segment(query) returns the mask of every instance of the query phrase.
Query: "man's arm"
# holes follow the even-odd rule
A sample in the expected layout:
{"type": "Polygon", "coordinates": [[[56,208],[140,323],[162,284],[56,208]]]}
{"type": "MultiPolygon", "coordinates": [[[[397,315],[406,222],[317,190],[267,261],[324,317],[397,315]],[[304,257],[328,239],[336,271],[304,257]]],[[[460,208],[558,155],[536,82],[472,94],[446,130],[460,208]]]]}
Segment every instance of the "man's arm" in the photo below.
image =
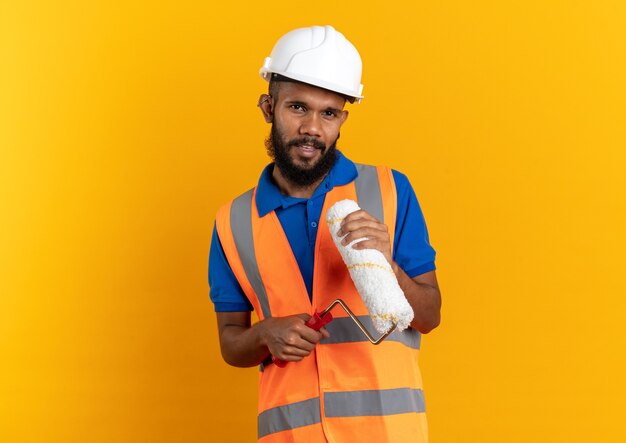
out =
{"type": "Polygon", "coordinates": [[[239,367],[249,367],[257,365],[264,361],[270,354],[283,361],[299,361],[308,356],[321,339],[330,335],[323,328],[319,333],[305,325],[306,320],[311,317],[306,314],[275,318],[267,318],[251,326],[251,312],[217,312],[217,318],[220,341],[221,352],[224,359],[228,364],[239,367]]]}
{"type": "Polygon", "coordinates": [[[411,279],[392,258],[390,239],[387,226],[365,211],[359,210],[348,215],[342,223],[339,235],[346,235],[341,242],[345,245],[359,238],[367,237],[368,239],[354,244],[353,249],[375,249],[380,251],[391,265],[399,284],[414,312],[415,316],[411,323],[412,327],[423,333],[427,333],[439,325],[440,319],[441,297],[436,277],[435,271],[430,271],[411,279]]]}

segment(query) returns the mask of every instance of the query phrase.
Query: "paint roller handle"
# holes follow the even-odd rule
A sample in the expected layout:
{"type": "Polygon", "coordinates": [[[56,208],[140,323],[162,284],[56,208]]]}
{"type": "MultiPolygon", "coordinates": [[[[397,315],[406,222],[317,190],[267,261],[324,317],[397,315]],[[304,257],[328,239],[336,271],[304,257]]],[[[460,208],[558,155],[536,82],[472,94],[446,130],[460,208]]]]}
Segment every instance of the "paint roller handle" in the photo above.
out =
{"type": "MultiPolygon", "coordinates": [[[[314,313],[312,317],[304,324],[313,330],[318,331],[324,326],[333,320],[332,314],[329,312],[323,313],[314,313]]],[[[277,359],[272,355],[272,361],[277,367],[282,368],[286,366],[288,362],[283,360],[277,359]]]]}
{"type": "Polygon", "coordinates": [[[316,331],[318,331],[324,326],[333,320],[332,314],[330,312],[322,313],[316,313],[304,324],[307,326],[316,331]]]}

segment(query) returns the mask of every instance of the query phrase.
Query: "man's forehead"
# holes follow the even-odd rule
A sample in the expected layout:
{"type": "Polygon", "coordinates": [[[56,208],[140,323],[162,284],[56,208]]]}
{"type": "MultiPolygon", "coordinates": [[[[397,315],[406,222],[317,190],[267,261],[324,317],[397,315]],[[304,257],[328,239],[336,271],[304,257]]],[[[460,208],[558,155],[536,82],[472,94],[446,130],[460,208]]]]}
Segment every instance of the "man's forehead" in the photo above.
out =
{"type": "Polygon", "coordinates": [[[342,109],[345,103],[346,99],[341,95],[332,91],[299,82],[281,81],[278,85],[280,89],[279,100],[309,102],[330,107],[342,109]]]}

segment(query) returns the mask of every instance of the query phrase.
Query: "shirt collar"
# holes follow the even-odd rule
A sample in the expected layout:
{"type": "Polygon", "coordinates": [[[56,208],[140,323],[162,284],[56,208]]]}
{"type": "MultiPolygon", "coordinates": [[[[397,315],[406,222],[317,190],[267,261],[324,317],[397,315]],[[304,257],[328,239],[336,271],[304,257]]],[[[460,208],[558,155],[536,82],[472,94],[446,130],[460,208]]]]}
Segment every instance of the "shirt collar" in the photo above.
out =
{"type": "MultiPolygon", "coordinates": [[[[282,194],[272,178],[274,162],[265,167],[259,179],[256,191],[256,203],[260,218],[266,215],[270,212],[280,207],[286,208],[306,199],[286,196],[282,194]]],[[[337,151],[337,161],[313,194],[312,199],[324,195],[335,187],[345,185],[355,180],[358,174],[355,164],[347,158],[339,151],[337,151]]]]}

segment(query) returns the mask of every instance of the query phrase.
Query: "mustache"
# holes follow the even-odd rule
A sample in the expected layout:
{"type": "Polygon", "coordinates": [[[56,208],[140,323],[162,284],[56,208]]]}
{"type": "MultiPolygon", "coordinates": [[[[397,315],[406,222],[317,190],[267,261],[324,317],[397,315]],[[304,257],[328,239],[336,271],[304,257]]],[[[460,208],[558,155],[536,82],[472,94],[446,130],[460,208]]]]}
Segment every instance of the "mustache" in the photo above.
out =
{"type": "Polygon", "coordinates": [[[289,148],[302,144],[310,144],[317,149],[322,150],[322,151],[326,149],[326,145],[314,137],[303,137],[295,139],[289,141],[286,146],[289,148]]]}

